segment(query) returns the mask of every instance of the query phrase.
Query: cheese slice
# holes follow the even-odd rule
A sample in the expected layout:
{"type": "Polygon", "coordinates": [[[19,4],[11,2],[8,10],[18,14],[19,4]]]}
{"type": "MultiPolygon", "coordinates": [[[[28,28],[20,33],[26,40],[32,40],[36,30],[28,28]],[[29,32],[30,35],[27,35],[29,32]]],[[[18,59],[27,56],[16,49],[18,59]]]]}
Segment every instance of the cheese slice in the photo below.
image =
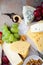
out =
{"type": "Polygon", "coordinates": [[[43,20],[40,20],[39,23],[43,23],[43,20]]]}
{"type": "Polygon", "coordinates": [[[38,51],[43,52],[43,32],[31,32],[30,29],[27,33],[27,36],[31,38],[30,39],[34,41],[35,46],[37,47],[38,51]]]}
{"type": "Polygon", "coordinates": [[[12,43],[10,47],[10,49],[14,52],[15,51],[19,54],[24,58],[26,58],[26,56],[27,56],[29,51],[30,45],[27,41],[17,41],[13,43],[12,43]]]}
{"type": "Polygon", "coordinates": [[[30,30],[32,31],[30,32],[43,32],[43,23],[39,22],[41,23],[37,23],[31,26],[30,30]]]}
{"type": "Polygon", "coordinates": [[[3,46],[4,53],[5,53],[12,65],[22,65],[23,61],[20,56],[19,56],[17,52],[11,50],[10,46],[12,45],[10,44],[4,43],[3,46]]]}
{"type": "Polygon", "coordinates": [[[27,32],[27,36],[31,38],[30,39],[34,41],[34,43],[40,53],[41,52],[43,55],[43,20],[41,21],[37,22],[39,23],[34,24],[29,28],[31,29],[27,32]]]}

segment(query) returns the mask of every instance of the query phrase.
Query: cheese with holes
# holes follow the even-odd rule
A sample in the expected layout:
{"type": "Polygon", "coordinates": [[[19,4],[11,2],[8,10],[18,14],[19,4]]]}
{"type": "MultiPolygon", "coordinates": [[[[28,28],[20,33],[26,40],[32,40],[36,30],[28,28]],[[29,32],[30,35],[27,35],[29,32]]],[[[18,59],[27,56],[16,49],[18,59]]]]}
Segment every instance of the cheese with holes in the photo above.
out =
{"type": "Polygon", "coordinates": [[[11,49],[11,50],[15,51],[19,54],[24,58],[26,58],[28,54],[30,46],[30,44],[26,41],[17,41],[13,43],[12,43],[10,47],[11,49]]]}
{"type": "Polygon", "coordinates": [[[4,42],[3,47],[4,52],[12,65],[22,65],[23,61],[16,51],[11,50],[10,45],[11,47],[11,44],[5,43],[4,42]]]}
{"type": "MultiPolygon", "coordinates": [[[[31,27],[30,27],[30,30],[27,32],[27,36],[30,37],[31,40],[33,40],[36,47],[36,46],[39,52],[43,52],[43,29],[41,29],[43,26],[41,27],[39,25],[38,26],[36,26],[36,24],[33,25],[34,28],[34,30],[33,29],[31,29],[31,27]],[[35,27],[37,28],[37,30],[35,30],[35,27]],[[38,28],[37,27],[38,27],[38,28]]],[[[42,22],[38,22],[38,23],[42,23],[41,25],[43,25],[43,23],[42,22]]]]}
{"type": "Polygon", "coordinates": [[[17,42],[9,43],[9,44],[8,43],[5,43],[3,44],[3,49],[6,55],[11,63],[12,65],[22,65],[23,61],[22,58],[24,59],[25,58],[27,57],[29,51],[30,45],[27,41],[22,41],[21,39],[20,41],[16,41],[17,42]],[[21,58],[21,57],[23,57],[21,58]]]}

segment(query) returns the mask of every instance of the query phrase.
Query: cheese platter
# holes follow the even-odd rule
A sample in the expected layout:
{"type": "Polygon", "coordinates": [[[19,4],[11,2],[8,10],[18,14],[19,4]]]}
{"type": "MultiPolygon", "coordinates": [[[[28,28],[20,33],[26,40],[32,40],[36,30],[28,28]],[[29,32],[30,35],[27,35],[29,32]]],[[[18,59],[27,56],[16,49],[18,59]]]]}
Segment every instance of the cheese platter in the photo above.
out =
{"type": "Polygon", "coordinates": [[[43,10],[42,12],[43,8],[42,3],[39,8],[39,6],[38,6],[35,8],[31,6],[23,6],[23,12],[22,10],[23,14],[23,18],[17,14],[13,13],[13,16],[12,13],[2,13],[0,17],[0,22],[1,20],[0,27],[0,65],[30,65],[28,64],[33,65],[33,63],[36,65],[37,65],[38,62],[38,65],[43,65],[43,58],[42,60],[43,56],[43,10]],[[10,17],[8,16],[11,15],[10,17]],[[26,62],[29,61],[28,63],[26,62]],[[42,57],[41,55],[42,53],[42,57]],[[10,15],[7,15],[8,14],[10,15]]]}

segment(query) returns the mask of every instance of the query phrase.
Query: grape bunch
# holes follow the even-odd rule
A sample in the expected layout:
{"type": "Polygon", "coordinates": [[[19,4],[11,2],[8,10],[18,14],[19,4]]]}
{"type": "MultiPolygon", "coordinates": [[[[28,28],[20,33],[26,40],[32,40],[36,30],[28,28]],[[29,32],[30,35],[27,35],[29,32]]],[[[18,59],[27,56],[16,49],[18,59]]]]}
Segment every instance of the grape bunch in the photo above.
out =
{"type": "Polygon", "coordinates": [[[3,56],[2,59],[2,64],[0,65],[10,65],[8,58],[5,56],[3,56]]]}
{"type": "Polygon", "coordinates": [[[37,6],[35,11],[34,12],[34,16],[36,21],[43,20],[43,1],[40,6],[37,6]]]}
{"type": "Polygon", "coordinates": [[[18,32],[19,32],[18,25],[18,23],[14,23],[14,25],[13,23],[11,27],[9,27],[5,24],[2,28],[2,34],[3,32],[2,39],[2,40],[6,42],[11,43],[20,39],[20,36],[18,32]]]}
{"type": "Polygon", "coordinates": [[[19,41],[20,38],[18,26],[18,23],[14,23],[11,28],[11,32],[15,35],[14,36],[15,39],[13,40],[17,40],[18,39],[19,41]]]}

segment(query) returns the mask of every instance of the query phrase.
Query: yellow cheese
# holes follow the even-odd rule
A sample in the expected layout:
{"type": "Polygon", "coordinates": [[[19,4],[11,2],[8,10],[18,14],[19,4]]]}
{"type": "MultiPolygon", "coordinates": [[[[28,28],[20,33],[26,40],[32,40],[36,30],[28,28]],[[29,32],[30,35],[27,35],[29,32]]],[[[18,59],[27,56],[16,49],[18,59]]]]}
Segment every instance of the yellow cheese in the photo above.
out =
{"type": "MultiPolygon", "coordinates": [[[[36,32],[32,32],[31,30],[31,26],[30,29],[27,33],[27,36],[31,38],[29,39],[31,39],[35,42],[34,43],[38,49],[38,51],[43,52],[43,31],[41,32],[42,31],[36,32]]],[[[43,20],[40,20],[40,21],[35,24],[39,23],[42,23],[43,25],[43,20]]],[[[37,26],[35,27],[39,27],[41,26],[37,26]]],[[[34,24],[33,23],[33,25],[34,25],[34,24]]]]}
{"type": "Polygon", "coordinates": [[[4,54],[5,53],[11,64],[12,65],[22,65],[23,64],[23,60],[22,59],[17,52],[11,50],[10,47],[11,44],[5,43],[3,45],[4,54]]]}
{"type": "Polygon", "coordinates": [[[40,20],[39,23],[43,23],[43,20],[40,20]]]}
{"type": "Polygon", "coordinates": [[[35,42],[34,43],[37,47],[40,52],[43,52],[43,32],[31,32],[30,29],[27,33],[27,36],[31,38],[29,39],[31,39],[35,42]]]}
{"type": "Polygon", "coordinates": [[[28,52],[29,52],[29,47],[30,47],[30,44],[27,41],[21,41],[22,40],[14,42],[11,45],[10,43],[9,44],[5,42],[3,45],[3,49],[7,57],[7,56],[12,65],[22,65],[23,61],[22,58],[20,56],[22,56],[23,58],[26,58],[27,55],[28,55],[28,52]],[[19,56],[19,55],[21,55],[19,56]]]}
{"type": "Polygon", "coordinates": [[[24,58],[26,58],[27,54],[28,55],[30,44],[26,41],[17,41],[13,43],[12,43],[10,47],[12,51],[15,51],[19,54],[24,58]]]}

